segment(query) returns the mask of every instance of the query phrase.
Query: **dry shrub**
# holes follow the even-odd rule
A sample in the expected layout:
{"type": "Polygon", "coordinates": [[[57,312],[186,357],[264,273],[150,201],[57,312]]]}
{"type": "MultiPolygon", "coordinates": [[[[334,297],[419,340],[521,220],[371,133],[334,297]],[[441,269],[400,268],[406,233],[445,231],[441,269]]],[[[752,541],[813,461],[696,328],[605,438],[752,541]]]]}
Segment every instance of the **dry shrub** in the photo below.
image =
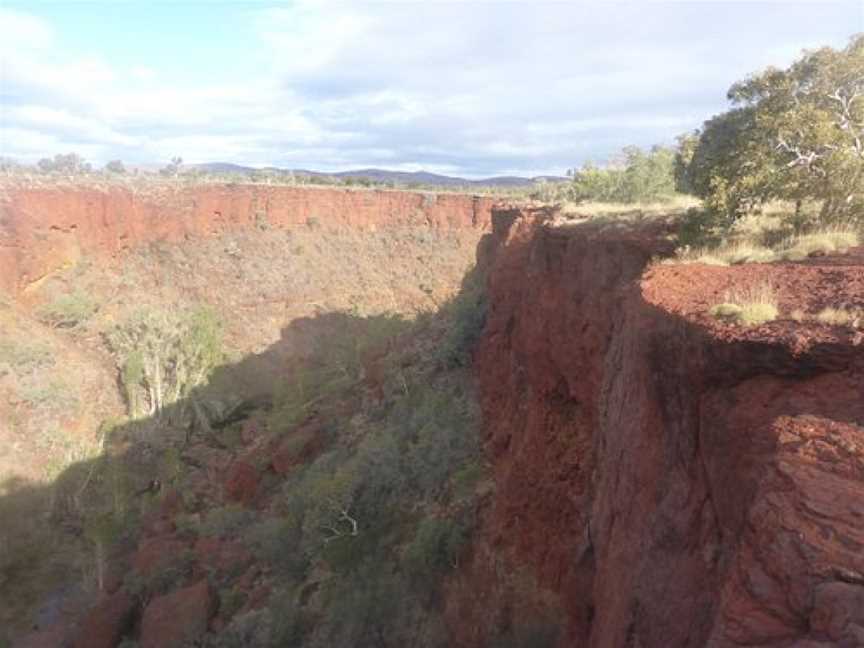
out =
{"type": "Polygon", "coordinates": [[[727,292],[722,303],[716,305],[710,309],[710,314],[719,319],[730,320],[746,326],[755,326],[776,319],[779,314],[774,288],[768,282],[741,289],[727,292]]]}

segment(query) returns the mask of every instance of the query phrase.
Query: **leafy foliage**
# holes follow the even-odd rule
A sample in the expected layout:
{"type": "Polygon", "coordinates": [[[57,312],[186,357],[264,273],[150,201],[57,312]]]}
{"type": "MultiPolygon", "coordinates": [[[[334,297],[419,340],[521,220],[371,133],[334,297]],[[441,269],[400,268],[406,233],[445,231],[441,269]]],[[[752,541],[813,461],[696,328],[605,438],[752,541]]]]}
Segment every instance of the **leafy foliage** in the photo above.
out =
{"type": "Polygon", "coordinates": [[[461,291],[444,306],[442,310],[449,323],[448,333],[439,351],[439,357],[448,367],[462,367],[470,365],[474,348],[479,340],[485,325],[487,305],[484,286],[485,279],[475,268],[465,278],[461,291]]]}
{"type": "Polygon", "coordinates": [[[38,161],[37,166],[38,170],[44,173],[50,173],[74,175],[90,173],[92,169],[91,165],[84,160],[81,156],[76,153],[70,153],[66,154],[58,154],[51,158],[43,158],[38,161]]]}
{"type": "Polygon", "coordinates": [[[178,313],[166,311],[150,310],[139,311],[107,335],[108,344],[117,357],[130,415],[135,416],[157,414],[165,407],[188,395],[193,388],[204,383],[209,373],[222,358],[222,326],[214,312],[205,307],[190,311],[178,313]]]}
{"type": "Polygon", "coordinates": [[[107,163],[104,168],[105,171],[110,173],[123,175],[127,172],[125,166],[121,160],[112,160],[107,163]]]}
{"type": "Polygon", "coordinates": [[[227,537],[235,534],[246,527],[254,518],[253,513],[236,504],[210,510],[201,522],[198,530],[202,536],[217,537],[227,537]]]}
{"type": "Polygon", "coordinates": [[[457,566],[460,553],[468,540],[470,527],[463,521],[430,517],[423,520],[418,527],[414,538],[405,550],[405,560],[411,572],[422,577],[427,577],[447,571],[457,566]]]}
{"type": "Polygon", "coordinates": [[[280,399],[277,433],[287,430],[286,403],[297,403],[297,384],[303,384],[303,399],[317,403],[293,418],[313,417],[334,429],[328,449],[290,474],[274,509],[277,516],[252,526],[244,536],[248,545],[277,569],[287,594],[274,600],[273,617],[292,621],[274,630],[274,640],[296,646],[381,646],[392,645],[447,646],[447,637],[433,597],[442,577],[452,569],[471,536],[473,513],[473,490],[462,488],[456,498],[454,474],[478,463],[477,413],[471,390],[470,375],[456,363],[441,365],[441,332],[446,330],[447,346],[467,356],[469,340],[479,333],[474,307],[483,302],[481,283],[465,283],[473,292],[462,308],[451,303],[434,324],[425,319],[407,331],[405,322],[369,317],[321,332],[326,344],[309,343],[315,355],[302,365],[280,399]],[[297,597],[288,595],[305,587],[315,573],[320,611],[312,628],[297,597]],[[378,400],[361,399],[370,362],[389,368],[378,400]],[[346,402],[361,406],[362,413],[347,421],[344,414],[346,402]],[[455,340],[450,339],[460,317],[466,324],[455,340]]]}
{"type": "Polygon", "coordinates": [[[666,147],[656,146],[646,152],[637,147],[628,147],[623,150],[619,157],[602,169],[589,163],[572,172],[571,198],[577,201],[594,201],[624,203],[632,203],[656,200],[671,197],[675,192],[675,176],[674,172],[675,154],[673,150],[666,147]]]}
{"type": "Polygon", "coordinates": [[[774,199],[798,201],[813,200],[822,203],[822,220],[860,214],[864,208],[864,79],[864,36],[858,36],[843,50],[824,48],[807,53],[786,70],[770,68],[732,86],[728,94],[734,108],[706,122],[691,156],[692,140],[688,139],[679,160],[686,170],[679,172],[680,184],[692,189],[717,216],[730,223],[746,212],[774,199]]]}
{"type": "Polygon", "coordinates": [[[278,431],[290,429],[301,421],[324,399],[333,397],[357,384],[363,377],[363,359],[371,351],[384,345],[389,340],[408,327],[406,320],[399,315],[383,314],[365,318],[362,327],[357,326],[357,319],[347,314],[335,314],[332,319],[329,335],[309,342],[314,346],[305,362],[298,362],[292,367],[288,378],[277,393],[275,405],[271,418],[271,426],[278,431]]]}
{"type": "Polygon", "coordinates": [[[673,168],[674,182],[676,191],[683,194],[695,194],[689,174],[689,169],[699,143],[699,131],[694,132],[682,134],[677,139],[677,144],[674,155],[673,168]]]}
{"type": "Polygon", "coordinates": [[[96,312],[98,307],[95,301],[82,291],[78,290],[71,293],[60,296],[39,308],[37,315],[45,323],[57,328],[73,328],[83,323],[96,312]]]}

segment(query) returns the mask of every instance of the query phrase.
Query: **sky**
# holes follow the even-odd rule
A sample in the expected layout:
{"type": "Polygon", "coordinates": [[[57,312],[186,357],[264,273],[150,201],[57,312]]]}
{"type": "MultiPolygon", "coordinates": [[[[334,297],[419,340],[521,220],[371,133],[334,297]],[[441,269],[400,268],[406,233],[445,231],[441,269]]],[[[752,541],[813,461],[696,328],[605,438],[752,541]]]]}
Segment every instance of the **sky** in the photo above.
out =
{"type": "Polygon", "coordinates": [[[508,174],[560,174],[587,161],[602,162],[626,145],[672,144],[676,135],[699,127],[704,120],[728,108],[725,96],[730,84],[768,66],[786,67],[806,48],[845,46],[853,34],[864,32],[864,0],[741,2],[607,2],[602,0],[561,2],[390,2],[138,1],[3,0],[0,4],[0,155],[27,162],[74,150],[96,166],[117,158],[129,164],[164,164],[177,155],[187,163],[222,161],[248,165],[335,171],[371,167],[410,171],[423,170],[474,178],[508,174]]]}

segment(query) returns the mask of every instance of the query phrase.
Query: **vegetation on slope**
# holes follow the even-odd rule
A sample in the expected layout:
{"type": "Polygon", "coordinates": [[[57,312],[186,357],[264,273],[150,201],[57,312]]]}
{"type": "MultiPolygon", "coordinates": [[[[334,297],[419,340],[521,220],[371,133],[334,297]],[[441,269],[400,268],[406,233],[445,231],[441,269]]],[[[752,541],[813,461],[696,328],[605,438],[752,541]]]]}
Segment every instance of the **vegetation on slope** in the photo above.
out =
{"type": "MultiPolygon", "coordinates": [[[[339,393],[366,376],[365,362],[412,325],[387,311],[412,317],[446,303],[471,260],[480,231],[438,231],[423,227],[398,226],[371,232],[332,227],[324,218],[320,224],[287,229],[263,228],[172,245],[157,243],[131,251],[115,262],[97,264],[85,258],[34,285],[24,300],[0,300],[0,435],[5,440],[0,457],[0,517],[13,522],[0,526],[0,583],[16,583],[14,601],[0,595],[0,625],[17,631],[31,623],[34,603],[67,591],[64,581],[91,592],[110,561],[107,547],[132,541],[152,494],[137,495],[155,476],[165,485],[190,466],[180,459],[186,439],[206,439],[218,453],[237,446],[237,420],[264,406],[282,376],[275,404],[285,418],[268,417],[274,435],[290,433],[288,403],[295,385],[318,394],[303,401],[296,423],[320,410],[332,390],[339,393]],[[328,345],[317,345],[334,312],[342,312],[359,327],[357,344],[345,330],[334,330],[328,345]],[[307,364],[296,385],[287,369],[316,349],[316,364],[307,364]],[[154,455],[166,458],[156,466],[154,455]]],[[[442,367],[456,367],[467,354],[436,324],[441,337],[434,351],[442,367]]]]}
{"type": "MultiPolygon", "coordinates": [[[[220,629],[201,639],[207,646],[449,645],[439,596],[442,579],[457,568],[470,539],[480,499],[491,483],[481,456],[469,358],[484,321],[483,283],[472,273],[459,296],[412,321],[392,314],[362,316],[349,312],[321,314],[292,324],[306,352],[287,365],[270,401],[190,418],[187,413],[221,395],[237,371],[255,372],[270,361],[264,353],[224,367],[198,360],[219,357],[218,324],[202,313],[134,317],[119,324],[110,334],[128,404],[136,413],[153,415],[104,427],[104,453],[68,467],[54,482],[53,524],[74,531],[66,536],[67,558],[90,588],[101,588],[146,543],[165,493],[178,492],[181,503],[172,542],[195,548],[199,540],[247,548],[254,556],[258,588],[268,591],[267,601],[249,607],[250,588],[241,579],[250,563],[242,561],[226,570],[208,568],[192,550],[178,550],[152,571],[130,570],[122,587],[144,608],[150,600],[204,578],[218,595],[220,629]],[[258,479],[254,497],[238,494],[225,482],[224,466],[250,464],[258,479]],[[157,355],[162,367],[164,398],[153,396],[157,355]],[[180,380],[181,375],[204,374],[204,381],[180,380]],[[170,335],[151,337],[168,325],[170,335]]],[[[19,490],[0,499],[11,515],[23,518],[14,505],[31,506],[38,489],[19,490]]],[[[4,581],[22,576],[23,545],[2,565],[4,581]]],[[[44,560],[41,550],[57,551],[51,542],[35,549],[34,560],[44,560]]]]}

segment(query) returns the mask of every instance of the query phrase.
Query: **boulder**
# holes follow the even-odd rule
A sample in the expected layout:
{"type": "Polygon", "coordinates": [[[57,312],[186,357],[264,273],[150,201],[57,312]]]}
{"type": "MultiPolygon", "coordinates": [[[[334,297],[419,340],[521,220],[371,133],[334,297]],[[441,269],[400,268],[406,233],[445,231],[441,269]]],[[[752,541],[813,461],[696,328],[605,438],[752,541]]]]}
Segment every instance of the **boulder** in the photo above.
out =
{"type": "Polygon", "coordinates": [[[180,648],[205,632],[214,609],[214,598],[206,579],[193,585],[153,599],[146,608],[142,619],[140,641],[141,648],[180,648]]]}
{"type": "Polygon", "coordinates": [[[252,560],[251,554],[239,544],[235,542],[212,537],[202,537],[195,542],[194,550],[199,564],[203,567],[228,575],[242,573],[252,560]]]}
{"type": "Polygon", "coordinates": [[[260,476],[257,470],[250,464],[244,461],[235,461],[229,469],[224,488],[225,499],[231,502],[241,503],[248,506],[253,504],[257,498],[260,476]]]}
{"type": "Polygon", "coordinates": [[[162,536],[146,539],[141,542],[133,560],[133,567],[143,575],[148,575],[160,570],[168,568],[177,563],[188,548],[187,543],[173,536],[162,536]]]}
{"type": "Polygon", "coordinates": [[[73,643],[73,648],[114,648],[131,627],[134,620],[135,602],[133,598],[122,589],[109,596],[104,598],[87,613],[76,634],[73,643]]]}

